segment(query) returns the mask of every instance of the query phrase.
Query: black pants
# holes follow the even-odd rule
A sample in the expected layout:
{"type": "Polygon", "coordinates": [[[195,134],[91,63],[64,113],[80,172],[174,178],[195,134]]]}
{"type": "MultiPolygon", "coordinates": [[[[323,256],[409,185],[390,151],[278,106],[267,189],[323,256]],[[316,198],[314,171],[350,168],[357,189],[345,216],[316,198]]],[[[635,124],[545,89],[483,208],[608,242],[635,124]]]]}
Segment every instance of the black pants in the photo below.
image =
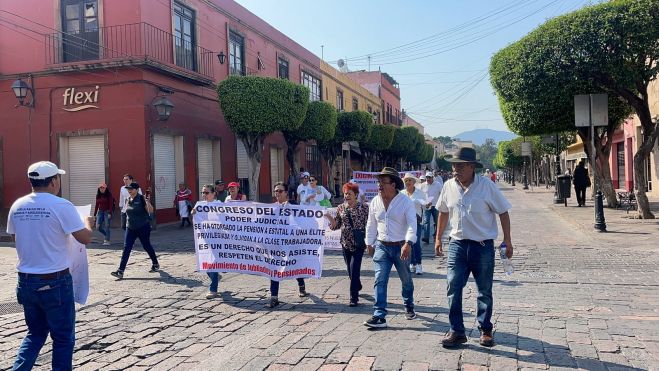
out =
{"type": "Polygon", "coordinates": [[[353,252],[344,248],[343,250],[342,248],[344,260],[346,264],[347,269],[350,280],[350,302],[358,302],[358,298],[359,292],[362,288],[360,278],[360,274],[361,264],[364,252],[364,249],[358,249],[353,252]]]}
{"type": "Polygon", "coordinates": [[[575,192],[578,204],[579,206],[585,205],[585,198],[586,188],[588,187],[579,187],[575,186],[575,192]]]}

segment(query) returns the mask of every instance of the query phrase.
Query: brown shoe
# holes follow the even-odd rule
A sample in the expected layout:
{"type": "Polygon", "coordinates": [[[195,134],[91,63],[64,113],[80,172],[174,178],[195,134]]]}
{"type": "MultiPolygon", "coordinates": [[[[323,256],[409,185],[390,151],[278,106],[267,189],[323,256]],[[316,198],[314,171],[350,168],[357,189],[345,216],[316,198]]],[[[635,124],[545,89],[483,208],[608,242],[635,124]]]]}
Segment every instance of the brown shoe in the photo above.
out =
{"type": "Polygon", "coordinates": [[[466,343],[467,341],[467,337],[463,334],[459,334],[453,331],[449,331],[449,333],[447,333],[445,337],[442,341],[442,346],[449,348],[458,346],[460,344],[466,343]]]}
{"type": "Polygon", "coordinates": [[[490,347],[492,347],[494,344],[492,330],[485,330],[479,327],[480,335],[479,344],[483,346],[490,347]]]}

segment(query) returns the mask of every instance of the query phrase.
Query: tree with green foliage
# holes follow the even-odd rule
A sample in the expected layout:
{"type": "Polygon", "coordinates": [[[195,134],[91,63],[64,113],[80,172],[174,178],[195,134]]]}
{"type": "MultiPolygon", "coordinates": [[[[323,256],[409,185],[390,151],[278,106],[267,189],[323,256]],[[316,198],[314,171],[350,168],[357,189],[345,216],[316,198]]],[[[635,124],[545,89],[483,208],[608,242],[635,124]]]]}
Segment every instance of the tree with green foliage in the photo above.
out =
{"type": "Polygon", "coordinates": [[[416,142],[418,141],[417,136],[419,133],[415,127],[409,126],[397,127],[394,131],[394,138],[391,147],[383,153],[392,167],[396,168],[400,167],[399,160],[406,157],[414,150],[416,142]]]}
{"type": "Polygon", "coordinates": [[[337,124],[337,111],[329,102],[315,101],[309,103],[307,111],[303,122],[301,126],[294,130],[283,130],[282,133],[287,144],[286,158],[292,173],[295,177],[295,179],[299,179],[299,165],[297,159],[298,146],[300,142],[314,140],[317,142],[325,142],[333,138],[335,135],[337,124]]]}
{"type": "Polygon", "coordinates": [[[387,150],[391,147],[394,137],[395,126],[383,124],[373,124],[371,134],[368,140],[363,143],[360,143],[360,148],[362,152],[365,163],[364,169],[368,171],[373,171],[373,162],[374,158],[377,154],[387,150]]]}
{"type": "Polygon", "coordinates": [[[436,141],[442,143],[446,146],[451,145],[453,141],[453,139],[449,136],[440,136],[432,138],[436,141]]]}
{"type": "Polygon", "coordinates": [[[475,150],[480,159],[480,162],[483,164],[484,168],[488,168],[494,171],[495,167],[493,161],[496,155],[497,151],[497,146],[495,141],[491,138],[487,138],[482,145],[475,145],[475,150]]]}
{"type": "Polygon", "coordinates": [[[308,105],[309,90],[305,87],[283,79],[249,76],[232,76],[218,84],[217,90],[220,106],[226,122],[230,128],[244,144],[248,155],[249,183],[249,195],[252,200],[258,200],[258,185],[262,154],[264,150],[264,142],[267,136],[278,131],[293,131],[300,127],[304,119],[308,105]]]}
{"type": "MultiPolygon", "coordinates": [[[[342,112],[337,115],[337,124],[335,134],[332,138],[318,141],[319,149],[324,160],[330,169],[332,169],[336,160],[341,153],[342,149],[342,143],[345,142],[355,141],[359,142],[370,136],[371,125],[372,121],[372,115],[367,112],[361,111],[354,111],[350,112],[342,112]]],[[[330,177],[330,182],[333,182],[333,177],[330,177]]]]}
{"type": "Polygon", "coordinates": [[[517,42],[502,50],[493,57],[490,67],[493,85],[497,93],[505,120],[511,129],[521,135],[540,134],[575,129],[573,96],[579,94],[607,93],[609,97],[609,126],[595,131],[595,149],[590,147],[591,135],[589,128],[579,128],[578,133],[584,143],[584,149],[588,156],[597,160],[593,173],[607,199],[608,206],[614,206],[617,202],[611,179],[608,159],[610,155],[613,133],[632,110],[638,115],[646,135],[634,159],[635,179],[639,215],[643,218],[652,218],[644,188],[637,185],[646,184],[642,164],[656,140],[658,133],[649,111],[648,84],[658,76],[656,62],[659,57],[659,26],[656,21],[659,14],[659,3],[651,0],[619,0],[596,5],[550,20],[517,42]]]}

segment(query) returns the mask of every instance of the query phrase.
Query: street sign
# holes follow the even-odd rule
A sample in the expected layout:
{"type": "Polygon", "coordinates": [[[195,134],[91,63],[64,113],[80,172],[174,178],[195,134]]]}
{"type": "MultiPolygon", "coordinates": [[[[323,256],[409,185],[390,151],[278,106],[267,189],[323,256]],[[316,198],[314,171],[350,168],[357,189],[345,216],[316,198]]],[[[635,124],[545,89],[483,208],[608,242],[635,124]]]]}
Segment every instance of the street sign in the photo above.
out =
{"type": "Polygon", "coordinates": [[[524,156],[530,156],[532,155],[531,146],[531,142],[522,142],[521,145],[521,155],[524,156]]]}
{"type": "Polygon", "coordinates": [[[608,126],[608,98],[607,94],[587,94],[583,95],[574,95],[575,115],[575,127],[591,127],[591,120],[593,126],[608,126]]]}
{"type": "Polygon", "coordinates": [[[554,144],[555,142],[555,136],[553,135],[549,135],[551,136],[543,136],[542,139],[542,143],[545,144],[554,144]]]}

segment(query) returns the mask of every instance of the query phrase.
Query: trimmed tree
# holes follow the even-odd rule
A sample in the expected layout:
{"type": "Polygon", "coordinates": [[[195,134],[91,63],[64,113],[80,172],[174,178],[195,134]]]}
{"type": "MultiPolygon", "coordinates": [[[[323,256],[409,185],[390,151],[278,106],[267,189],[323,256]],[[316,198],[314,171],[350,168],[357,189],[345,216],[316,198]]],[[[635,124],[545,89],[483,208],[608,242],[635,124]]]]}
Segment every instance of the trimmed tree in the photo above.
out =
{"type": "Polygon", "coordinates": [[[415,143],[417,140],[418,131],[415,127],[409,126],[395,128],[394,137],[391,147],[383,153],[388,157],[389,164],[395,168],[397,168],[396,164],[400,159],[405,157],[413,151],[415,147],[415,143]]]}
{"type": "MultiPolygon", "coordinates": [[[[659,2],[652,0],[619,0],[596,5],[550,20],[518,42],[503,50],[493,58],[490,70],[499,97],[505,101],[501,108],[509,127],[520,134],[524,133],[513,128],[518,125],[523,126],[525,121],[523,111],[552,111],[563,117],[562,123],[564,130],[573,120],[571,109],[561,112],[553,107],[571,107],[572,95],[603,92],[609,94],[609,125],[606,129],[607,134],[597,135],[596,144],[613,143],[610,135],[626,116],[615,112],[616,101],[621,101],[638,115],[644,134],[638,150],[634,157],[635,192],[639,207],[638,211],[641,218],[653,218],[645,191],[646,181],[643,166],[659,135],[656,124],[650,113],[648,86],[658,75],[659,41],[659,2]],[[550,100],[544,102],[546,110],[530,97],[529,90],[535,90],[550,100]],[[513,80],[508,84],[505,75],[511,75],[513,80]],[[510,99],[525,94],[527,99],[510,99]]],[[[599,145],[593,150],[585,145],[587,155],[596,157],[596,181],[602,181],[598,167],[608,167],[608,156],[611,150],[599,145]]],[[[601,183],[610,205],[615,196],[605,181],[601,183]]],[[[585,143],[590,143],[590,136],[581,129],[579,133],[585,143]]],[[[544,122],[537,120],[534,126],[542,126],[544,122]]],[[[555,131],[562,130],[556,126],[555,131]]]]}
{"type": "MultiPolygon", "coordinates": [[[[360,111],[355,111],[351,112],[342,112],[337,115],[337,124],[334,137],[323,141],[318,141],[319,149],[324,160],[330,169],[332,169],[337,158],[341,152],[343,142],[357,141],[361,141],[366,135],[370,135],[369,131],[369,125],[372,120],[372,116],[366,112],[360,111]]],[[[333,177],[329,177],[331,182],[333,177]]]]}
{"type": "Polygon", "coordinates": [[[249,182],[249,195],[252,200],[258,200],[258,185],[262,154],[266,137],[275,131],[295,130],[301,126],[307,110],[309,91],[306,87],[292,83],[288,80],[253,76],[232,76],[218,84],[217,91],[220,105],[225,119],[230,128],[234,132],[244,145],[248,156],[249,182]]]}
{"type": "Polygon", "coordinates": [[[320,101],[315,101],[309,103],[305,118],[299,128],[292,130],[283,130],[282,133],[287,144],[286,158],[292,173],[295,177],[295,179],[299,179],[299,165],[297,155],[299,143],[304,141],[313,140],[317,142],[326,142],[335,136],[337,121],[337,113],[333,106],[329,103],[320,101]]]}
{"type": "Polygon", "coordinates": [[[367,166],[364,167],[364,170],[373,171],[373,161],[377,153],[389,149],[393,142],[395,128],[393,125],[377,124],[373,124],[371,134],[368,140],[363,143],[360,143],[360,148],[366,161],[367,166]]]}

